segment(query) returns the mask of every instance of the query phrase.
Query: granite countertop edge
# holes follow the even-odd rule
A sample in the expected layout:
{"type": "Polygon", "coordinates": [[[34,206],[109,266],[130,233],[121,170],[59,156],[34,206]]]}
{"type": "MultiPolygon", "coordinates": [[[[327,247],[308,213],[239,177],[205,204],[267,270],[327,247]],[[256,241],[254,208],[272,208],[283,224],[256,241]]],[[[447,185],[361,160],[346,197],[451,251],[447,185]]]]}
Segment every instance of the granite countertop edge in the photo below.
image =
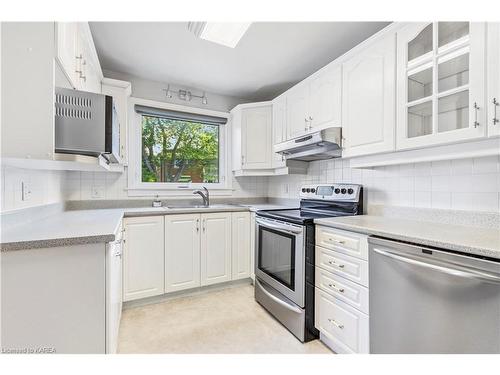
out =
{"type": "Polygon", "coordinates": [[[73,245],[91,244],[100,243],[106,243],[114,241],[116,238],[116,234],[103,234],[101,235],[94,235],[74,237],[57,238],[49,239],[34,240],[10,242],[0,244],[1,252],[6,252],[20,250],[41,249],[39,248],[59,247],[73,245]]]}
{"type": "Polygon", "coordinates": [[[419,245],[430,246],[438,248],[443,248],[448,250],[493,258],[500,259],[500,249],[488,248],[480,246],[467,246],[444,240],[440,241],[417,236],[405,235],[395,232],[375,229],[365,226],[336,222],[330,219],[316,219],[315,223],[322,225],[339,229],[351,231],[363,234],[377,236],[395,240],[419,245]]]}
{"type": "MultiPolygon", "coordinates": [[[[114,230],[105,229],[99,234],[94,233],[87,235],[57,237],[51,238],[49,233],[47,237],[38,239],[16,240],[0,242],[0,250],[2,253],[11,251],[37,249],[51,247],[57,247],[86,244],[105,243],[115,241],[118,228],[122,219],[128,217],[163,216],[179,214],[200,213],[235,212],[256,212],[262,204],[256,204],[252,206],[248,205],[207,208],[153,208],[151,207],[137,208],[104,209],[92,210],[96,213],[108,213],[112,211],[117,212],[117,216],[112,218],[117,224],[111,224],[107,227],[114,230]]],[[[68,212],[78,212],[79,210],[73,211],[64,211],[53,216],[55,218],[68,212]]],[[[36,225],[36,221],[28,224],[23,224],[23,229],[32,225],[36,225]]],[[[89,212],[89,210],[81,210],[83,212],[89,212]]],[[[75,221],[72,225],[79,225],[75,221]]]]}

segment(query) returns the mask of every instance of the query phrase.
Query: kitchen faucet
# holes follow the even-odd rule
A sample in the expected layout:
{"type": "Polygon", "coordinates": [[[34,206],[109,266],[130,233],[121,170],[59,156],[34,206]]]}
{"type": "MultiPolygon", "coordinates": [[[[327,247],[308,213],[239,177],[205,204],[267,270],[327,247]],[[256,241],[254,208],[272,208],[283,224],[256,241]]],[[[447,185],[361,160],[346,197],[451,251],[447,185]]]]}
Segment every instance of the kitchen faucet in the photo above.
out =
{"type": "Polygon", "coordinates": [[[203,203],[205,207],[209,207],[210,203],[209,202],[209,192],[207,188],[206,187],[202,187],[204,191],[200,190],[197,190],[193,191],[193,194],[199,194],[203,199],[203,203]]]}

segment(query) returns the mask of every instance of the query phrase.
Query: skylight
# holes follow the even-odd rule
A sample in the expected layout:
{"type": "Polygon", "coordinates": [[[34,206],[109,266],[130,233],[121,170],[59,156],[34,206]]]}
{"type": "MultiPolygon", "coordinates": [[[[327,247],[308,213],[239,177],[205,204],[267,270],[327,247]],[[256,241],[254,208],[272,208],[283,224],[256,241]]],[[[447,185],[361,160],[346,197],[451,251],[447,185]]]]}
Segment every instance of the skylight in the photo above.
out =
{"type": "Polygon", "coordinates": [[[188,28],[197,36],[202,39],[226,46],[234,49],[238,43],[248,29],[251,24],[250,22],[246,23],[226,22],[188,22],[188,28]]]}

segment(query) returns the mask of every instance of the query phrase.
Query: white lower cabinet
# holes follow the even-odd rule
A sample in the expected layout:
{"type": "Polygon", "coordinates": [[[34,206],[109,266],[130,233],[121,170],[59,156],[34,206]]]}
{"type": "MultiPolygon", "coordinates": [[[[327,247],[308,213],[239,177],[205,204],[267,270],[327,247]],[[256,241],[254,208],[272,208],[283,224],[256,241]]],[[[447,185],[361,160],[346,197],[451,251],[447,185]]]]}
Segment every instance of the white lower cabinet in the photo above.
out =
{"type": "Polygon", "coordinates": [[[251,225],[250,227],[251,215],[249,212],[239,212],[237,213],[232,213],[232,243],[231,248],[232,268],[231,266],[233,280],[246,278],[250,277],[251,269],[251,250],[253,249],[251,246],[251,225]]]}
{"type": "Polygon", "coordinates": [[[165,293],[173,292],[198,287],[200,286],[200,214],[180,214],[178,215],[165,215],[165,293]]]}
{"type": "Polygon", "coordinates": [[[367,236],[351,232],[323,226],[316,226],[315,270],[315,326],[320,332],[320,339],[337,353],[369,353],[369,300],[368,277],[368,247],[367,236]]]}
{"type": "Polygon", "coordinates": [[[159,216],[128,218],[124,219],[125,234],[124,261],[123,265],[124,301],[128,301],[240,279],[251,277],[252,252],[251,227],[251,214],[247,212],[218,212],[198,214],[178,214],[159,216]]]}
{"type": "Polygon", "coordinates": [[[201,215],[202,234],[201,237],[201,286],[204,286],[232,280],[231,279],[231,213],[209,213],[201,215]]]}
{"type": "Polygon", "coordinates": [[[124,219],[124,253],[123,266],[124,276],[123,280],[124,286],[124,301],[128,301],[163,294],[164,292],[164,233],[163,216],[154,216],[150,217],[133,217],[124,219]]]}
{"type": "Polygon", "coordinates": [[[345,303],[335,298],[318,288],[315,289],[315,324],[325,342],[337,353],[369,353],[369,320],[367,315],[345,303]]]}
{"type": "Polygon", "coordinates": [[[107,244],[106,251],[106,353],[114,355],[117,351],[118,337],[122,308],[123,295],[122,280],[122,235],[120,227],[116,241],[107,244]]]}

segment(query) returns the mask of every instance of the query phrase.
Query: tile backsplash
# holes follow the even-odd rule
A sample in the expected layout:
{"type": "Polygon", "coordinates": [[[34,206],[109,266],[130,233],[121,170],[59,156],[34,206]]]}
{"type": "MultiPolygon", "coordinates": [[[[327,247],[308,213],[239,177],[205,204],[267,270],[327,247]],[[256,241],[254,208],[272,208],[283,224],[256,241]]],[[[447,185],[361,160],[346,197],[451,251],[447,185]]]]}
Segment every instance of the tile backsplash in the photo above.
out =
{"type": "Polygon", "coordinates": [[[60,171],[31,170],[2,166],[1,171],[1,187],[0,212],[60,202],[64,199],[62,189],[64,177],[66,172],[60,171]],[[23,200],[22,191],[22,183],[28,183],[31,194],[28,200],[23,200]]]}
{"type": "Polygon", "coordinates": [[[268,191],[268,197],[298,198],[300,185],[308,183],[324,183],[345,182],[364,184],[366,194],[366,203],[399,206],[482,211],[487,212],[500,212],[500,161],[498,156],[398,165],[368,169],[350,169],[349,160],[337,159],[311,162],[307,175],[296,175],[275,177],[269,178],[268,191]]]}
{"type": "MultiPolygon", "coordinates": [[[[233,186],[232,197],[244,197],[299,198],[299,189],[302,184],[311,183],[328,183],[343,182],[364,184],[366,203],[370,204],[424,208],[433,208],[496,212],[500,212],[500,160],[498,156],[480,158],[398,165],[368,169],[350,169],[349,160],[338,159],[310,162],[308,175],[298,175],[267,177],[245,177],[233,178],[233,186]]],[[[1,187],[1,212],[70,200],[113,199],[127,199],[127,174],[62,171],[48,171],[20,169],[3,166],[2,170],[1,187]],[[33,193],[28,201],[22,201],[22,182],[28,182],[33,193]],[[92,193],[97,190],[98,196],[92,193]]]]}
{"type": "MultiPolygon", "coordinates": [[[[102,199],[129,199],[126,189],[127,187],[127,173],[120,174],[116,173],[92,172],[84,172],[68,171],[63,182],[62,189],[65,200],[79,200],[102,199]],[[97,196],[92,191],[100,192],[97,196]]],[[[241,178],[233,178],[231,197],[265,197],[268,189],[266,177],[245,177],[241,178]]],[[[136,199],[144,199],[144,197],[133,197],[136,199]]]]}

